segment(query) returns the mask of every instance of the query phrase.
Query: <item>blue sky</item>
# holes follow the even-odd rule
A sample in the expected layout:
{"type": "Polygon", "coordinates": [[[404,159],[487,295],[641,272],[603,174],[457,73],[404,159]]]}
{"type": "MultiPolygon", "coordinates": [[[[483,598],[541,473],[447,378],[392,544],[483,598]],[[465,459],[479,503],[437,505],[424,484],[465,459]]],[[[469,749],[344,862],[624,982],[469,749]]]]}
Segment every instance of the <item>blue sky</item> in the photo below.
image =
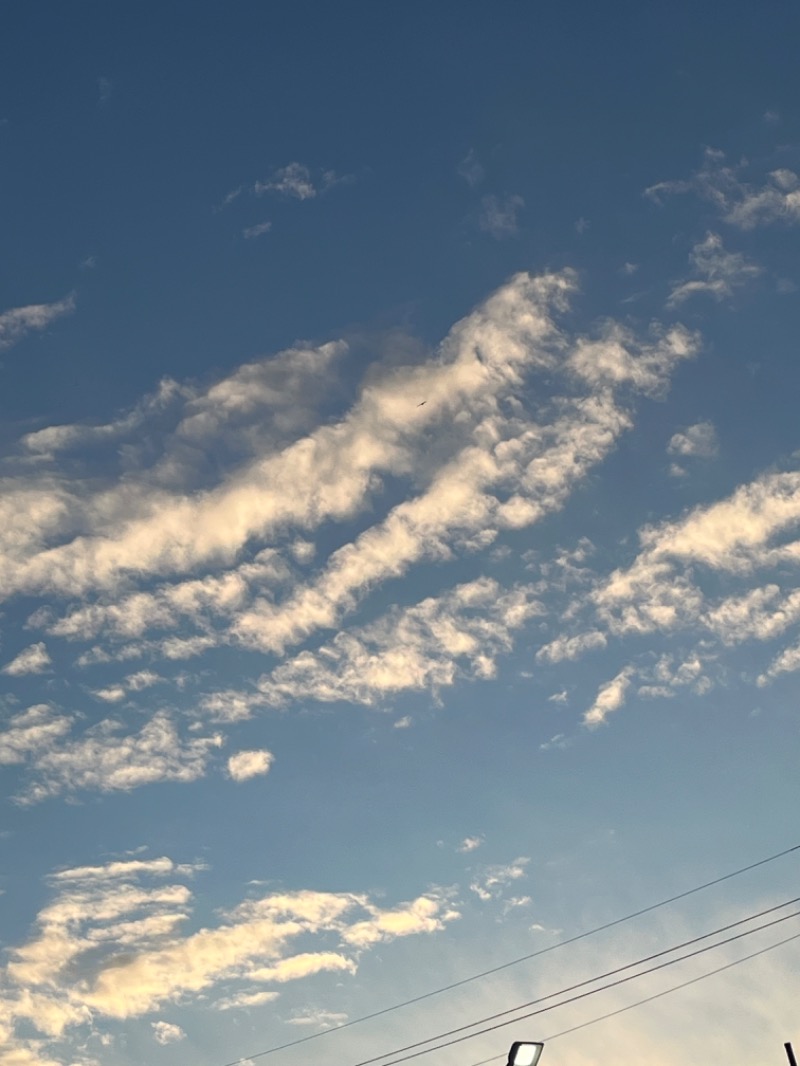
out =
{"type": "MultiPolygon", "coordinates": [[[[1,854],[0,1066],[222,1066],[319,1032],[320,1040],[254,1061],[354,1064],[575,983],[791,898],[798,868],[791,855],[614,929],[360,1025],[343,1024],[554,944],[796,844],[800,631],[799,303],[800,155],[795,4],[631,4],[260,4],[15,4],[0,40],[0,619],[1,854]]],[[[548,1044],[544,1066],[776,1056],[796,1029],[797,942],[548,1044]]],[[[771,945],[795,931],[790,921],[694,960],[419,1060],[459,1066],[502,1054],[512,1039],[544,1039],[771,945]]]]}

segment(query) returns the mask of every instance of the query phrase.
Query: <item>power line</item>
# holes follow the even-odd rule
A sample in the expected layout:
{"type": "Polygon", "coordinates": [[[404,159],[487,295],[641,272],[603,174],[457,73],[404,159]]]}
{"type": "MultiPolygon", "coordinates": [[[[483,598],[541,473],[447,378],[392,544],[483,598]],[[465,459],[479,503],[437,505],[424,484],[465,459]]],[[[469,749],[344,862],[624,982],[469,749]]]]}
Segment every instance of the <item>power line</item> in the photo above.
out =
{"type": "Polygon", "coordinates": [[[795,940],[800,939],[800,934],[795,934],[775,943],[710,971],[627,1005],[555,1034],[547,1038],[551,1041],[574,1032],[623,1013],[636,1007],[649,1003],[670,993],[697,983],[709,977],[725,971],[795,940]]]}
{"type": "MultiPolygon", "coordinates": [[[[709,977],[716,975],[795,940],[800,939],[800,934],[795,934],[771,945],[693,978],[687,980],[615,1010],[596,1017],[545,1038],[545,1043],[551,1042],[556,1039],[575,1032],[656,1000],[671,993],[697,983],[709,977]]],[[[473,1066],[486,1066],[490,1063],[505,1059],[507,1055],[503,1054],[490,1057],[470,1065],[473,1066]]]]}
{"type": "Polygon", "coordinates": [[[608,930],[624,923],[770,863],[800,850],[800,843],[765,858],[618,918],[522,956],[403,1001],[347,1021],[334,1029],[321,1031],[254,1053],[237,1058],[224,1066],[239,1066],[243,1058],[252,1060],[270,1055],[332,1034],[455,989],[470,983],[608,930]]]}
{"type": "MultiPolygon", "coordinates": [[[[800,915],[798,911],[755,928],[697,950],[659,964],[646,970],[620,978],[598,988],[592,989],[553,1004],[487,1027],[476,1032],[460,1036],[433,1047],[426,1048],[398,1058],[392,1059],[383,1066],[393,1066],[483,1035],[583,999],[595,994],[623,984],[749,936],[800,915]]],[[[383,1058],[396,1052],[388,1052],[383,1058]]]]}
{"type": "MultiPolygon", "coordinates": [[[[466,1024],[369,1059],[361,1061],[354,1066],[370,1066],[385,1058],[418,1048],[433,1041],[445,1038],[508,1015],[515,1014],[519,1011],[603,980],[667,955],[765,916],[790,905],[800,902],[799,896],[713,930],[606,972],[554,992],[523,1003],[466,1024]]],[[[800,910],[794,914],[800,916],[800,910]]]]}

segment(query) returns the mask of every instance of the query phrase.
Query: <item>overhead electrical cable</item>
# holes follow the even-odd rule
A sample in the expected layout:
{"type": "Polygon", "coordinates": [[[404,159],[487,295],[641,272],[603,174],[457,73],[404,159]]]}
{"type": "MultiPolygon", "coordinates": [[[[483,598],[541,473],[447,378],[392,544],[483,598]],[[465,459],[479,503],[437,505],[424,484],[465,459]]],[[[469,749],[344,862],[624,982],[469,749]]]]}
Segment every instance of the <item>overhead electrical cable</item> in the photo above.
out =
{"type": "MultiPolygon", "coordinates": [[[[721,973],[791,942],[800,939],[800,933],[783,939],[733,961],[644,998],[546,1037],[543,1042],[547,1043],[611,1018],[648,1003],[721,973]]],[[[484,1066],[507,1058],[506,1054],[492,1056],[469,1065],[472,1066],[484,1066]]]]}
{"type": "MultiPolygon", "coordinates": [[[[392,1058],[382,1066],[394,1066],[431,1053],[523,1021],[618,986],[747,937],[795,917],[800,917],[800,910],[726,939],[658,964],[650,968],[618,979],[601,986],[527,1013],[492,1025],[473,1033],[455,1037],[441,1044],[415,1051],[397,1058],[392,1058]]],[[[404,1049],[398,1049],[379,1057],[384,1059],[404,1049]]]]}
{"type": "Polygon", "coordinates": [[[240,1066],[242,1060],[251,1060],[267,1056],[332,1034],[439,995],[600,933],[729,880],[794,853],[800,851],[800,843],[757,861],[608,922],[509,961],[416,996],[347,1021],[333,1029],[324,1030],[254,1053],[242,1056],[223,1066],[240,1066]]]}
{"type": "MultiPolygon", "coordinates": [[[[361,1061],[354,1066],[371,1066],[385,1058],[421,1047],[436,1040],[440,1040],[475,1027],[518,1012],[527,1008],[617,975],[718,935],[799,902],[800,896],[752,914],[738,920],[616,968],[577,983],[506,1009],[466,1024],[369,1059],[361,1061]]],[[[800,916],[800,910],[785,917],[800,916]]]]}

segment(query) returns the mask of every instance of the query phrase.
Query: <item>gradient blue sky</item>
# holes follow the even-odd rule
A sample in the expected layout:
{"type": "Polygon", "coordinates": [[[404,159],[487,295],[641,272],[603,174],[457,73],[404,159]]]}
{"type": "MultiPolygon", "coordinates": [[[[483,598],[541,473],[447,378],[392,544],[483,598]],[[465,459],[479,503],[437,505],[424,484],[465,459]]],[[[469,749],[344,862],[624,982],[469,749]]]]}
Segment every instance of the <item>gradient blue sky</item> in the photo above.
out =
{"type": "MultiPolygon", "coordinates": [[[[218,1066],[322,1030],[313,1057],[344,1066],[564,986],[793,896],[798,861],[790,857],[590,940],[365,1024],[335,1031],[342,1023],[553,943],[797,843],[800,637],[799,259],[800,183],[796,3],[621,3],[42,3],[6,4],[0,41],[0,611],[1,919],[0,1066],[218,1066]]],[[[770,1060],[797,1031],[797,943],[549,1045],[542,1066],[770,1060]]],[[[790,935],[790,923],[674,969],[419,1061],[457,1066],[502,1053],[513,1038],[544,1038],[790,935]]],[[[307,1063],[302,1046],[259,1062],[307,1063]]]]}

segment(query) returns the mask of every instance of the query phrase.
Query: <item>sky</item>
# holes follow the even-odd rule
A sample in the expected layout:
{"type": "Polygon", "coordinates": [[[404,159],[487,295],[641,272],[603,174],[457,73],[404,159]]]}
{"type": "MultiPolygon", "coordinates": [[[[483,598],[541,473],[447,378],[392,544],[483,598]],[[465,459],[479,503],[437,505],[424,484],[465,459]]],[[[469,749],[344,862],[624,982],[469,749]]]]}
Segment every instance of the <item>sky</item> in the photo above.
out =
{"type": "Polygon", "coordinates": [[[413,1060],[443,1066],[503,1060],[511,1040],[545,1040],[542,1066],[779,1062],[798,1029],[797,861],[798,840],[800,615],[800,275],[800,125],[796,3],[622,2],[229,2],[7,3],[0,56],[0,1066],[389,1065],[405,1046],[455,1030],[469,1038],[413,1060]],[[485,1033],[463,1027],[654,955],[671,964],[567,1003],[485,1033]],[[770,861],[694,894],[685,892],[769,857],[770,861]],[[731,924],[732,930],[673,954],[659,954],[731,924]],[[683,899],[616,923],[677,894],[683,899]]]}

